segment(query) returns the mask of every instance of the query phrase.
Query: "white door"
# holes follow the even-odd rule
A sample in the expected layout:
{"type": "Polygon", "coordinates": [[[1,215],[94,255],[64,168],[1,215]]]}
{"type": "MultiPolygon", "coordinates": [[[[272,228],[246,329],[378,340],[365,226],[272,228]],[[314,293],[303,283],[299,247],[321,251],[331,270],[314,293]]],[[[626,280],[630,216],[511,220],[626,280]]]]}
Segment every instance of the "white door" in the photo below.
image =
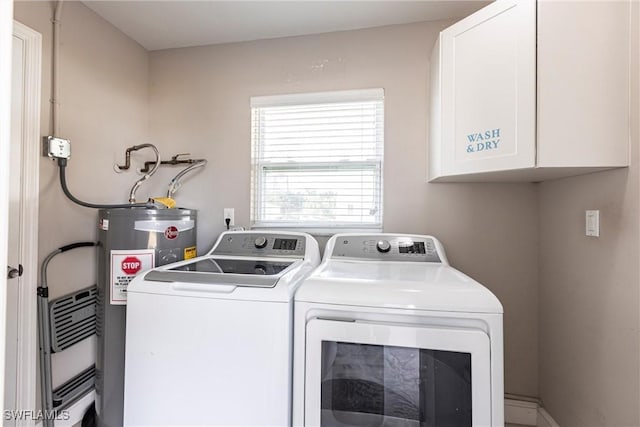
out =
{"type": "Polygon", "coordinates": [[[359,425],[387,427],[402,426],[447,426],[470,427],[491,425],[490,341],[487,334],[479,330],[433,327],[391,325],[357,321],[353,322],[313,319],[307,325],[305,384],[305,426],[333,427],[359,425]]]}
{"type": "MultiPolygon", "coordinates": [[[[5,401],[4,405],[7,410],[18,409],[16,405],[17,369],[17,357],[19,333],[19,291],[23,280],[19,271],[21,263],[20,239],[21,199],[22,131],[23,127],[24,47],[24,41],[14,35],[13,40],[11,127],[9,199],[9,211],[7,287],[6,350],[5,359],[5,401]]],[[[14,420],[11,420],[5,424],[13,424],[14,420]]]]}
{"type": "MultiPolygon", "coordinates": [[[[4,409],[10,411],[35,409],[37,337],[36,322],[37,252],[38,203],[38,190],[40,98],[41,35],[22,24],[14,23],[12,46],[10,139],[9,150],[9,170],[8,229],[7,240],[8,246],[7,269],[2,273],[7,275],[6,298],[6,335],[4,353],[4,409]]],[[[21,425],[26,421],[24,416],[4,412],[4,425],[14,425],[18,419],[22,419],[21,425]]]]}
{"type": "MultiPolygon", "coordinates": [[[[3,0],[0,4],[0,94],[7,94],[10,90],[11,57],[10,52],[12,44],[11,33],[11,23],[13,7],[13,2],[3,0]]],[[[0,99],[0,171],[6,171],[9,164],[8,149],[10,138],[8,127],[10,120],[10,98],[3,95],[0,99]]],[[[4,361],[5,332],[6,302],[6,293],[2,290],[6,289],[6,276],[2,275],[0,279],[0,355],[1,367],[4,361]]],[[[7,229],[8,217],[6,206],[8,199],[8,177],[3,172],[0,176],[0,221],[0,234],[4,235],[7,229]]],[[[0,265],[4,265],[6,261],[6,241],[0,241],[0,265]]],[[[4,372],[0,369],[0,396],[4,390],[4,372]]],[[[0,397],[0,412],[4,413],[4,399],[0,397]]]]}
{"type": "Polygon", "coordinates": [[[516,169],[535,166],[536,142],[536,2],[532,0],[503,0],[495,2],[441,32],[442,53],[441,60],[442,156],[445,175],[516,169]]]}

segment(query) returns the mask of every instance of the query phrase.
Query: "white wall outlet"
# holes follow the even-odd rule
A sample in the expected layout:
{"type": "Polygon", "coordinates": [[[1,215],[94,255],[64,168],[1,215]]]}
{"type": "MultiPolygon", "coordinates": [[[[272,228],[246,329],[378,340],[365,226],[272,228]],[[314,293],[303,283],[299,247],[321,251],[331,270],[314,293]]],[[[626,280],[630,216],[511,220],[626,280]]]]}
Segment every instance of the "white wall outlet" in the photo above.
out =
{"type": "Polygon", "coordinates": [[[225,225],[227,225],[225,221],[230,218],[229,227],[231,227],[235,225],[234,218],[234,208],[224,208],[224,213],[223,218],[225,222],[225,225]]]}
{"type": "Polygon", "coordinates": [[[585,232],[586,236],[595,237],[599,237],[600,232],[599,225],[599,210],[586,210],[586,228],[585,232]]]}

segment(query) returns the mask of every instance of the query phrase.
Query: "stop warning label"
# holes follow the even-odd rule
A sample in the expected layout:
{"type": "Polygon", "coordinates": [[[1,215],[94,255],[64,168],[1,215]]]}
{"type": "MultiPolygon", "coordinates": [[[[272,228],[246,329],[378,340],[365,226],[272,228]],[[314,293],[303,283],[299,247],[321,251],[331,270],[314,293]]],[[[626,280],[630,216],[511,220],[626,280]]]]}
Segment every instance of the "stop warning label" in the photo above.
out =
{"type": "Polygon", "coordinates": [[[142,263],[141,263],[140,259],[134,256],[128,256],[121,262],[121,268],[123,272],[129,275],[135,275],[140,271],[142,263]]]}
{"type": "Polygon", "coordinates": [[[126,292],[129,284],[134,277],[140,273],[154,267],[155,259],[155,251],[152,249],[144,249],[140,250],[111,250],[110,303],[114,305],[125,305],[127,296],[126,292]]]}

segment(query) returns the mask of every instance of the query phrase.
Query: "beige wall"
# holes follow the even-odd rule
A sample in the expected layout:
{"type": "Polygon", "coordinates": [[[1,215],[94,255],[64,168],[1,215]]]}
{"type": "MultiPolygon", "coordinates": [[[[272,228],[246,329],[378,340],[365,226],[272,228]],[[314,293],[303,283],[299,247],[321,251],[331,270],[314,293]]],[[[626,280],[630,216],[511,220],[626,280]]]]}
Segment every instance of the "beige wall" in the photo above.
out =
{"type": "MultiPolygon", "coordinates": [[[[60,68],[60,135],[72,139],[73,154],[68,172],[71,189],[80,198],[98,202],[125,201],[136,173],[114,174],[112,164],[122,160],[124,147],[143,142],[155,142],[166,156],[185,151],[210,159],[207,168],[191,178],[177,194],[180,204],[200,209],[200,252],[207,250],[223,228],[222,208],[235,207],[237,224],[247,225],[249,218],[249,96],[258,95],[374,87],[383,87],[386,92],[385,204],[385,232],[433,233],[443,241],[452,264],[482,282],[496,293],[505,306],[506,392],[538,395],[538,326],[540,330],[540,393],[548,410],[562,426],[640,426],[638,408],[640,375],[639,318],[639,184],[638,78],[634,79],[632,166],[628,169],[536,184],[426,184],[428,60],[438,30],[446,23],[424,23],[321,35],[148,53],[77,1],[64,3],[60,68]],[[584,209],[601,209],[602,235],[598,240],[584,237],[584,209]],[[329,60],[328,72],[319,73],[310,70],[322,60],[329,60]]],[[[95,238],[95,212],[71,204],[62,195],[57,180],[57,168],[45,158],[41,162],[40,258],[63,243],[95,238]]],[[[49,2],[16,2],[15,18],[43,34],[43,87],[42,134],[49,134],[50,10],[49,2]]],[[[88,249],[60,258],[49,271],[53,298],[94,282],[93,256],[88,249]]],[[[74,373],[82,362],[91,358],[92,342],[75,349],[74,363],[58,363],[55,382],[74,373]]],[[[167,170],[151,186],[143,186],[138,195],[162,194],[173,171],[167,170]]],[[[634,14],[637,23],[640,7],[636,1],[634,14]]],[[[634,76],[639,76],[636,53],[634,76]]]]}
{"type": "Polygon", "coordinates": [[[206,249],[223,227],[223,207],[235,207],[236,224],[248,225],[250,198],[250,97],[256,95],[383,87],[385,91],[384,230],[388,232],[432,233],[442,240],[453,265],[485,284],[496,293],[505,306],[506,354],[506,391],[537,396],[537,247],[538,241],[537,192],[534,184],[426,184],[427,151],[429,59],[437,33],[446,23],[415,24],[301,37],[150,52],[150,138],[167,155],[186,151],[209,159],[209,165],[177,194],[180,204],[200,208],[200,250],[206,249]],[[325,73],[312,72],[313,66],[326,60],[330,65],[325,73]]]}
{"type": "MultiPolygon", "coordinates": [[[[249,224],[249,176],[250,170],[249,97],[255,95],[378,87],[386,91],[385,192],[384,230],[390,232],[432,233],[443,241],[452,264],[491,288],[505,306],[506,392],[537,396],[537,324],[538,209],[535,184],[426,184],[427,151],[429,58],[437,33],[446,23],[424,23],[312,36],[146,53],[143,49],[78,2],[65,2],[62,17],[62,43],[60,63],[60,136],[72,139],[72,156],[68,170],[69,187],[80,198],[97,202],[125,202],[131,185],[139,177],[134,173],[116,175],[111,167],[115,161],[122,161],[125,147],[146,141],[156,143],[165,157],[184,152],[209,159],[208,167],[189,178],[176,196],[181,205],[200,209],[199,252],[206,251],[223,228],[222,208],[235,207],[237,224],[249,224]],[[320,74],[311,71],[316,63],[329,59],[328,71],[320,74]]],[[[95,212],[72,204],[63,197],[57,179],[57,167],[43,158],[41,165],[40,257],[62,244],[95,237],[95,212]]],[[[17,2],[16,19],[43,33],[43,134],[48,134],[50,49],[50,4],[43,2],[17,2]]],[[[60,257],[49,271],[53,297],[93,282],[92,254],[88,251],[60,257]]],[[[168,180],[177,170],[166,170],[139,191],[139,198],[165,193],[168,180]]],[[[57,377],[70,376],[78,367],[62,363],[57,370],[57,377]]]]}
{"type": "MultiPolygon", "coordinates": [[[[98,202],[127,202],[130,187],[135,179],[132,174],[115,175],[112,166],[113,160],[122,159],[126,147],[146,140],[148,125],[148,55],[145,50],[95,14],[79,2],[64,2],[62,14],[59,96],[60,110],[59,136],[72,140],[72,155],[68,168],[68,183],[73,193],[81,199],[98,202]]],[[[40,168],[40,194],[39,253],[41,259],[56,248],[71,242],[96,239],[96,212],[73,204],[64,197],[58,182],[58,169],[52,161],[42,158],[40,168]]],[[[60,256],[53,261],[49,270],[50,296],[54,298],[95,283],[95,257],[92,249],[80,249],[60,256]]],[[[42,117],[41,132],[44,136],[49,134],[49,116],[51,50],[51,2],[20,2],[15,3],[15,19],[43,34],[42,117]]],[[[92,364],[94,340],[86,340],[62,354],[53,354],[54,386],[92,364]]]]}
{"type": "Polygon", "coordinates": [[[640,3],[634,1],[632,61],[631,168],[542,183],[540,189],[540,391],[544,406],[562,427],[609,426],[640,426],[639,404],[640,398],[640,352],[638,336],[639,321],[640,249],[639,245],[640,139],[640,70],[638,64],[640,56],[640,3]],[[584,211],[588,209],[600,209],[601,236],[597,238],[584,237],[584,211]]]}

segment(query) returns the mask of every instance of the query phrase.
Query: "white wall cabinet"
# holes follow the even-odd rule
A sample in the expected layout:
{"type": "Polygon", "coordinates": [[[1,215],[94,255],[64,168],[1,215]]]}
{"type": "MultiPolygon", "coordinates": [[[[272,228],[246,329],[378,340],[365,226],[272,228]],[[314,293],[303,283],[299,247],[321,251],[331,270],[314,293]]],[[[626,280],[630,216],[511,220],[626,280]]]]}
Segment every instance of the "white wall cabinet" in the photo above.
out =
{"type": "Polygon", "coordinates": [[[513,0],[498,0],[441,32],[432,55],[431,70],[431,100],[429,181],[538,181],[627,166],[629,161],[629,108],[630,2],[593,2],[513,0]]]}

